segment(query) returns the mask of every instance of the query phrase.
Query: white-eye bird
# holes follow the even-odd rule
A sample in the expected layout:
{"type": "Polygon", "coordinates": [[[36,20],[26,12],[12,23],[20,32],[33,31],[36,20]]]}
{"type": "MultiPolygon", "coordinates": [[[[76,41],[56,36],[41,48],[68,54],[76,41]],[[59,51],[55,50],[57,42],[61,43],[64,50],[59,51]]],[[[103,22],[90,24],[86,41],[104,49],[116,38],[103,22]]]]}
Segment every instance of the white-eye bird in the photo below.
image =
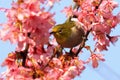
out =
{"type": "Polygon", "coordinates": [[[80,24],[76,24],[77,22],[69,20],[68,19],[65,23],[61,24],[59,24],[53,27],[51,33],[52,34],[53,34],[56,39],[57,42],[60,46],[61,44],[61,47],[67,48],[71,48],[76,46],[80,44],[82,41],[85,35],[85,34],[84,30],[80,24]]]}

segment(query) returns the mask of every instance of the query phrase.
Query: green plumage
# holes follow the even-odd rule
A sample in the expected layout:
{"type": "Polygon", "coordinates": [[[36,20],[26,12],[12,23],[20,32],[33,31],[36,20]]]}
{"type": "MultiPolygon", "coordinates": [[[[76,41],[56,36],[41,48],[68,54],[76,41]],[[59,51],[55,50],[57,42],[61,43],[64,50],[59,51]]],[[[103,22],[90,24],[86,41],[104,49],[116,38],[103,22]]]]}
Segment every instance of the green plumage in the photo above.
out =
{"type": "Polygon", "coordinates": [[[65,23],[56,25],[53,29],[52,27],[52,32],[56,39],[58,43],[59,44],[63,47],[70,48],[74,47],[81,43],[82,39],[83,41],[84,32],[82,28],[79,28],[79,30],[75,22],[73,21],[66,21],[65,23]]]}

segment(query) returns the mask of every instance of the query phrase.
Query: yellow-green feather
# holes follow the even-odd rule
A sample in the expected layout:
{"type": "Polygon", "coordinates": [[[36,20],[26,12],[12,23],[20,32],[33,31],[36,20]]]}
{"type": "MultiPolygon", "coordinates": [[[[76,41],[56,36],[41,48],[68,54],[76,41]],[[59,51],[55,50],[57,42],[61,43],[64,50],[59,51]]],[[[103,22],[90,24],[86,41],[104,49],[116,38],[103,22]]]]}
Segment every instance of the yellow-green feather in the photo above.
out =
{"type": "Polygon", "coordinates": [[[71,28],[74,27],[75,27],[75,22],[71,21],[66,21],[65,23],[57,25],[52,29],[52,32],[56,33],[54,35],[58,40],[59,41],[60,39],[61,42],[66,40],[66,38],[68,38],[71,32],[71,28]],[[63,31],[60,35],[59,31],[61,28],[63,31]]]}
{"type": "Polygon", "coordinates": [[[64,47],[73,47],[77,45],[81,42],[82,38],[83,34],[84,36],[84,32],[81,28],[81,30],[78,30],[74,21],[69,21],[68,19],[65,23],[57,25],[52,29],[52,32],[56,39],[59,44],[64,47]]]}

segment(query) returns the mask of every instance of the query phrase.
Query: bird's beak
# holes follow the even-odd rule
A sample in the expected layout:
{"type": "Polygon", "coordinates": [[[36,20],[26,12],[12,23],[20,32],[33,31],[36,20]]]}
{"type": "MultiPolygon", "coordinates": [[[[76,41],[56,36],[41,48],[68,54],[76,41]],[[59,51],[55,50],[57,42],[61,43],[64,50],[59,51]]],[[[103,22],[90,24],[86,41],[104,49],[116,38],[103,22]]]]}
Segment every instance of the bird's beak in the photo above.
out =
{"type": "Polygon", "coordinates": [[[49,33],[52,34],[54,34],[56,32],[52,29],[50,29],[49,33]]]}
{"type": "Polygon", "coordinates": [[[53,28],[51,29],[50,29],[49,33],[52,34],[56,33],[56,32],[53,28]]]}
{"type": "Polygon", "coordinates": [[[54,34],[56,32],[51,31],[50,34],[54,34]]]}

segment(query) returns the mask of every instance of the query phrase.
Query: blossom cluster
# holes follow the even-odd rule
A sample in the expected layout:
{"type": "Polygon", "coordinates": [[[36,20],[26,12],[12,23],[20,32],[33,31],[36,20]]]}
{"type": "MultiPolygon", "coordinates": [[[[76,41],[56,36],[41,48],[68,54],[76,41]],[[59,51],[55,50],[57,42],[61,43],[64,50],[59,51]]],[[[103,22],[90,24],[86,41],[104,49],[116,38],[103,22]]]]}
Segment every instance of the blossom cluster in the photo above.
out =
{"type": "Polygon", "coordinates": [[[95,53],[96,51],[101,52],[99,51],[107,50],[107,48],[110,44],[111,43],[115,43],[118,39],[119,36],[111,36],[110,34],[112,29],[115,28],[118,23],[120,23],[120,13],[116,14],[118,15],[113,15],[112,11],[119,5],[114,1],[112,0],[73,0],[75,4],[76,4],[78,8],[72,8],[72,6],[68,7],[65,7],[63,11],[64,12],[66,13],[68,17],[72,16],[77,18],[80,23],[83,24],[83,27],[86,33],[89,31],[94,37],[94,41],[96,41],[94,51],[91,50],[89,46],[82,46],[91,52],[90,59],[89,57],[87,61],[80,60],[78,56],[75,56],[70,53],[78,51],[77,50],[77,48],[73,48],[71,52],[65,52],[60,46],[55,44],[55,40],[50,40],[50,36],[49,31],[55,24],[54,18],[53,18],[55,14],[51,13],[49,11],[58,0],[18,0],[12,2],[12,6],[10,9],[0,8],[0,10],[5,12],[6,13],[7,21],[6,23],[0,24],[0,26],[3,26],[1,30],[0,31],[0,39],[4,41],[8,40],[12,43],[17,44],[16,50],[15,51],[8,54],[8,56],[3,63],[2,66],[7,66],[7,71],[0,75],[0,80],[4,80],[5,77],[6,79],[7,80],[57,80],[70,80],[81,74],[84,69],[85,71],[85,64],[90,63],[92,60],[92,65],[95,69],[98,65],[98,61],[102,61],[106,60],[104,59],[102,54],[97,54],[95,53]],[[47,6],[51,8],[47,10],[46,10],[44,6],[47,6]]]}
{"type": "Polygon", "coordinates": [[[82,23],[85,30],[86,31],[92,30],[91,31],[91,32],[94,38],[94,41],[96,41],[95,48],[95,50],[100,51],[98,52],[105,50],[107,50],[107,46],[108,47],[110,43],[115,43],[117,41],[119,36],[111,36],[110,34],[113,28],[114,29],[116,27],[119,22],[120,15],[119,14],[119,13],[116,15],[113,14],[113,10],[117,7],[118,7],[118,3],[113,0],[73,0],[77,3],[76,4],[80,6],[80,10],[75,10],[77,9],[73,10],[70,5],[70,7],[65,7],[65,9],[63,10],[67,15],[68,16],[73,16],[71,15],[77,16],[77,19],[82,23]]]}

